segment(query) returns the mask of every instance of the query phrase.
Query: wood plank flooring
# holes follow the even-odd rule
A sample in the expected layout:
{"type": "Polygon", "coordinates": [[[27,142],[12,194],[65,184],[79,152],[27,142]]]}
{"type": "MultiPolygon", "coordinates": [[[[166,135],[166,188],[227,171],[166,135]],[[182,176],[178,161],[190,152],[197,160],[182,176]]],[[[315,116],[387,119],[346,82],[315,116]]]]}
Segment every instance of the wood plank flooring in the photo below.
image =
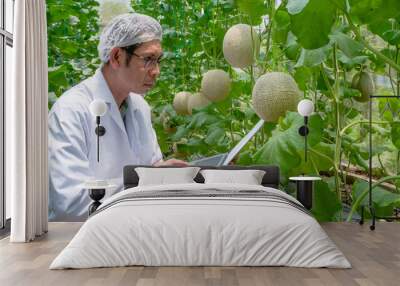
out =
{"type": "Polygon", "coordinates": [[[343,252],[352,264],[353,268],[348,270],[338,269],[314,269],[279,267],[132,267],[77,270],[48,270],[49,265],[58,253],[63,249],[80,227],[82,223],[50,223],[48,234],[31,243],[25,244],[9,243],[8,237],[0,241],[0,286],[37,285],[66,285],[70,286],[81,285],[85,286],[94,285],[178,286],[184,285],[205,286],[223,285],[230,286],[297,285],[369,285],[396,286],[400,285],[400,223],[382,223],[377,223],[377,229],[373,232],[369,230],[368,225],[361,226],[357,224],[341,223],[327,223],[322,225],[324,229],[343,252]]]}

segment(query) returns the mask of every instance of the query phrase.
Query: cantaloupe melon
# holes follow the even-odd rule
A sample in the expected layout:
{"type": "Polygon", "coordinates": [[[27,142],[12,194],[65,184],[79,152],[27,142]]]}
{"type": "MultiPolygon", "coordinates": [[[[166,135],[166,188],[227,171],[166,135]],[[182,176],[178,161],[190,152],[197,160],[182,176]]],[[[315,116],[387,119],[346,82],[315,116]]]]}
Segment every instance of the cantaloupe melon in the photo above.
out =
{"type": "Polygon", "coordinates": [[[280,116],[284,116],[287,111],[294,111],[296,110],[300,95],[299,89],[294,79],[289,74],[280,72],[271,72],[263,75],[257,80],[253,88],[252,95],[252,104],[255,111],[258,116],[268,122],[277,122],[280,116]]]}
{"type": "Polygon", "coordinates": [[[225,58],[230,65],[237,68],[244,68],[248,67],[254,63],[254,58],[258,56],[259,51],[260,43],[259,37],[257,33],[250,25],[244,24],[237,24],[228,29],[224,37],[223,44],[223,53],[225,58]]]}
{"type": "Polygon", "coordinates": [[[203,76],[201,83],[201,93],[209,100],[213,102],[218,102],[223,100],[229,95],[231,87],[231,80],[228,73],[222,70],[217,69],[211,70],[206,72],[203,76]]]}
{"type": "Polygon", "coordinates": [[[210,101],[200,93],[195,93],[188,98],[188,113],[191,114],[194,108],[201,108],[206,106],[211,103],[210,102],[210,101]]]}
{"type": "Polygon", "coordinates": [[[193,95],[189,92],[181,91],[183,92],[178,92],[175,96],[173,102],[173,106],[177,114],[184,115],[185,115],[189,114],[188,107],[188,100],[190,96],[192,96],[193,95]]]}
{"type": "Polygon", "coordinates": [[[361,92],[361,97],[353,97],[356,101],[361,102],[368,102],[370,97],[374,92],[374,84],[371,76],[368,72],[362,71],[354,75],[352,82],[352,88],[357,89],[361,92]]]}

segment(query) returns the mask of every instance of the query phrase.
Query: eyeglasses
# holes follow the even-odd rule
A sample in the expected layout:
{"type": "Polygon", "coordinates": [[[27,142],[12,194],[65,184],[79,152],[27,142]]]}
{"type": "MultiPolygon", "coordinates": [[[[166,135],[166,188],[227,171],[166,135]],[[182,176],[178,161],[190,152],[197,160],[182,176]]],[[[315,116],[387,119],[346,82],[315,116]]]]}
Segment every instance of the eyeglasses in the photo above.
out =
{"type": "Polygon", "coordinates": [[[144,68],[147,69],[152,69],[156,67],[157,65],[160,66],[164,58],[161,56],[157,58],[155,58],[151,56],[142,56],[137,54],[133,52],[131,54],[143,60],[144,64],[144,68]]]}

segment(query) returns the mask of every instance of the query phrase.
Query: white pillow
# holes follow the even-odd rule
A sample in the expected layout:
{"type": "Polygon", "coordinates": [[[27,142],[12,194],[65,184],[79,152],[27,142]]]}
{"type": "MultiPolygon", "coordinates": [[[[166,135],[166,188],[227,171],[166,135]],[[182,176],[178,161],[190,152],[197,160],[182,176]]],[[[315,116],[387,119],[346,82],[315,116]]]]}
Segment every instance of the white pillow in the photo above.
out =
{"type": "Polygon", "coordinates": [[[262,170],[223,170],[207,169],[200,172],[204,178],[206,183],[229,183],[244,184],[257,185],[261,185],[264,176],[266,172],[262,170]]]}
{"type": "Polygon", "coordinates": [[[201,168],[197,167],[190,167],[168,168],[156,168],[136,167],[135,170],[139,177],[138,186],[155,185],[174,184],[195,183],[194,179],[201,168]]]}

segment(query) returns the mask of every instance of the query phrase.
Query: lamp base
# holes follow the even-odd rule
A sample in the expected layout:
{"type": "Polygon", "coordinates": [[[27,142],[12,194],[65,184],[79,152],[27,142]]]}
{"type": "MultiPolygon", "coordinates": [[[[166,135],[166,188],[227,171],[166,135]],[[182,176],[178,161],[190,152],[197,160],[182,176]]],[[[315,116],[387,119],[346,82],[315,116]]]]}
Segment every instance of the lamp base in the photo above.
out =
{"type": "Polygon", "coordinates": [[[304,206],[305,208],[309,210],[312,208],[313,196],[313,181],[297,181],[297,200],[301,202],[304,206]]]}
{"type": "Polygon", "coordinates": [[[90,205],[88,210],[89,214],[89,216],[97,210],[97,209],[101,204],[100,200],[105,196],[105,189],[89,189],[89,195],[92,200],[94,200],[94,202],[90,205]]]}
{"type": "Polygon", "coordinates": [[[296,182],[297,188],[296,194],[297,200],[303,204],[306,209],[311,210],[313,205],[313,190],[314,186],[313,185],[314,181],[318,181],[322,179],[320,177],[308,176],[299,176],[297,177],[290,177],[289,180],[294,181],[296,182]]]}

